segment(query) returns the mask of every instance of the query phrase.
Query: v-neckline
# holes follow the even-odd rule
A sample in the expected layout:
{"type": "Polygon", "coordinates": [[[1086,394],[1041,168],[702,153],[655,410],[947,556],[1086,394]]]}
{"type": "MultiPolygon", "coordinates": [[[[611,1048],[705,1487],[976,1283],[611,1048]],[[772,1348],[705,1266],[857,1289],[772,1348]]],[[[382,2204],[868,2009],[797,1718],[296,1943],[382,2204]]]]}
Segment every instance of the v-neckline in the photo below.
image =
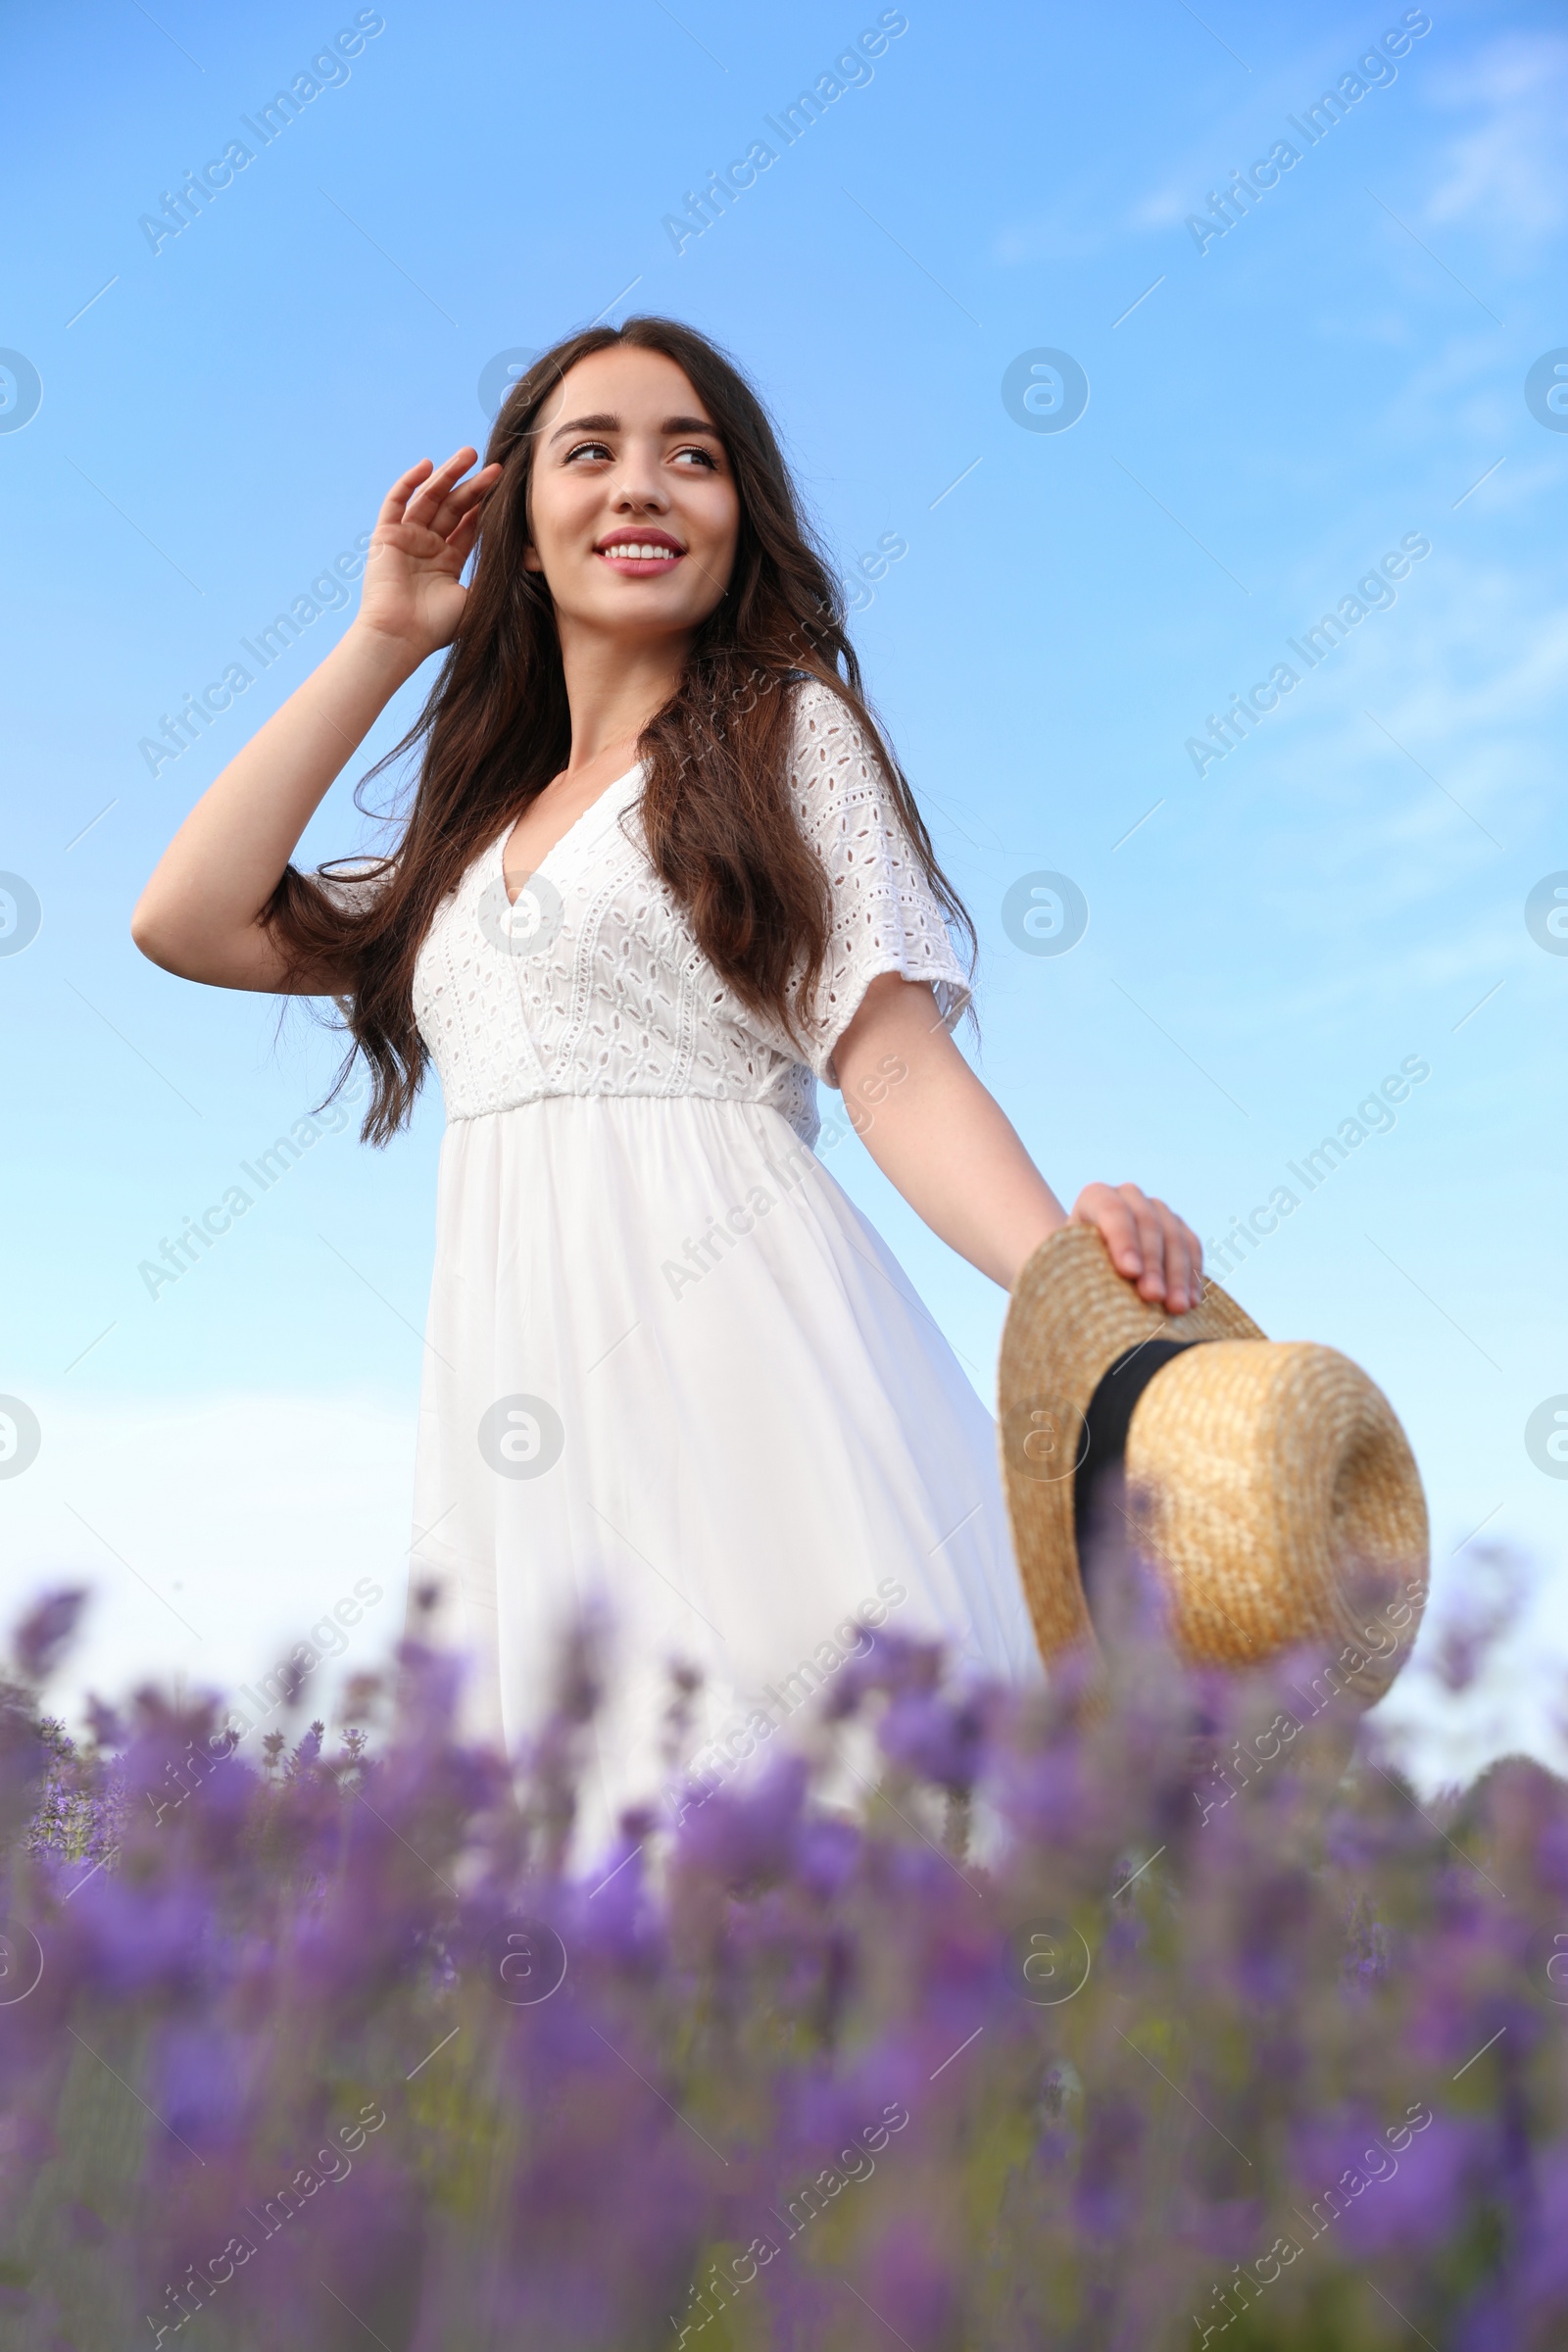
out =
{"type": "MultiPolygon", "coordinates": [[[[642,773],[642,763],[640,760],[619,776],[607,783],[523,878],[518,895],[534,875],[541,873],[564,847],[582,832],[588,821],[606,808],[624,785],[642,773]]],[[[493,855],[500,876],[502,889],[512,906],[517,903],[507,890],[505,852],[519,819],[515,814],[498,839],[493,855]]]]}

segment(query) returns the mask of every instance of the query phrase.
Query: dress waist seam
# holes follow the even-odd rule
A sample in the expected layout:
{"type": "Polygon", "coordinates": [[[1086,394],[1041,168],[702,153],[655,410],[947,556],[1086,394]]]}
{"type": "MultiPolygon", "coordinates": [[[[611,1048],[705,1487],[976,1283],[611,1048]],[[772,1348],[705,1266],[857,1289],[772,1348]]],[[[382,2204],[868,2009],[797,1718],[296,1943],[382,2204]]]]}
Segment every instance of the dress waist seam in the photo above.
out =
{"type": "Polygon", "coordinates": [[[786,1110],[770,1097],[724,1095],[689,1091],[674,1095],[655,1090],[556,1089],[470,1110],[448,1109],[446,1124],[452,1127],[558,1102],[612,1103],[633,1102],[673,1105],[696,1102],[739,1110],[756,1109],[772,1111],[793,1126],[786,1110]]]}

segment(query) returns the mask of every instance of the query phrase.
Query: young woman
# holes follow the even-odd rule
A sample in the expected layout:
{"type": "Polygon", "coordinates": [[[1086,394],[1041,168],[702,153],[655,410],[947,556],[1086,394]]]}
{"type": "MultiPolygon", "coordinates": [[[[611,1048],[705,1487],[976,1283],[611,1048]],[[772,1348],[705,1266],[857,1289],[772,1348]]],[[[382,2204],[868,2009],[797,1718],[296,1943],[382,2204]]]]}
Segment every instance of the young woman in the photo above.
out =
{"type": "MultiPolygon", "coordinates": [[[[1004,1287],[1066,1214],[949,1035],[969,995],[947,926],[970,933],[900,769],[867,710],[837,587],[811,542],[764,409],[726,358],[689,326],[643,318],[575,335],[538,360],[506,400],[480,470],[469,448],[405,472],[380,508],[356,620],[314,674],[227,766],[183,824],[135,909],[134,939],[165,969],[215,986],[335,997],[373,1080],[365,1137],[383,1143],[405,1122],[432,1060],[447,1102],[416,1469],[415,1574],[441,1587],[444,1628],[470,1652],[473,1723],[514,1743],[537,1713],[561,1627],[578,1604],[608,1594],[621,1635],[621,1697],[600,1730],[605,1800],[652,1787],[667,1659],[697,1663],[721,1762],[749,1753],[867,1638],[858,1614],[947,1639],[962,1657],[1012,1678],[1039,1671],[1003,1511],[994,1425],[892,1255],[815,1157],[817,1081],[837,1088],[875,1161],[939,1236],[1004,1287]],[[423,767],[395,852],[349,874],[302,874],[289,861],[305,824],[394,693],[441,648],[451,649],[416,728],[423,767]]],[[[1093,1184],[1075,1205],[1142,1295],[1179,1312],[1200,1293],[1200,1244],[1180,1218],[1134,1187],[1093,1184]]]]}

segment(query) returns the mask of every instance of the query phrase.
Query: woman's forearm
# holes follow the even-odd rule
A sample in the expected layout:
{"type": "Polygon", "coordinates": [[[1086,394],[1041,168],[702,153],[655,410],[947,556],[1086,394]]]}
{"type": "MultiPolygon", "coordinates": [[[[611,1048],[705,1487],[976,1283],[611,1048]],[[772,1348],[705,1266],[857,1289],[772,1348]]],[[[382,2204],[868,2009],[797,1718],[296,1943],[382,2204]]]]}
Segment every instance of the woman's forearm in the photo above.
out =
{"type": "MultiPolygon", "coordinates": [[[[228,763],[186,818],[144,890],[132,920],[132,936],[149,959],[185,978],[220,986],[271,991],[283,983],[282,957],[259,921],[311,817],[331,785],[416,663],[407,646],[356,621],[312,674],[228,763]]],[[[330,987],[332,975],[312,975],[330,987]]]]}
{"type": "MultiPolygon", "coordinates": [[[[887,974],[872,982],[833,1057],[848,1111],[879,1166],[931,1228],[975,1266],[1009,1290],[1042,1240],[1069,1219],[998,1104],[964,1060],[941,1022],[930,987],[887,974]]],[[[1133,1185],[1090,1184],[1078,1196],[1070,1217],[1101,1232],[1113,1265],[1145,1300],[1181,1315],[1202,1296],[1201,1248],[1197,1236],[1166,1204],[1133,1185]]]]}
{"type": "Polygon", "coordinates": [[[880,1168],[933,1231],[977,1268],[1008,1290],[1038,1244],[1067,1220],[1066,1212],[1033,1162],[1008,1119],[963,1058],[940,1020],[930,989],[890,976],[875,983],[834,1055],[847,1112],[880,1168]]]}

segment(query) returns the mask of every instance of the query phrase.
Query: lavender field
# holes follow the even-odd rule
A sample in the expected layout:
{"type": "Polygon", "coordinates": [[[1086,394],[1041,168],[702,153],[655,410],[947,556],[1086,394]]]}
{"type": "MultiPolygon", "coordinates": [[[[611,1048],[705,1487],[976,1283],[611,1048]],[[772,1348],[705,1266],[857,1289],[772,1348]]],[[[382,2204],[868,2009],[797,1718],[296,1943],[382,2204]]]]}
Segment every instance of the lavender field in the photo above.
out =
{"type": "MultiPolygon", "coordinates": [[[[77,1613],[75,1595],[46,1598],[18,1631],[0,1729],[6,1856],[0,1989],[1,2340],[25,2352],[197,2343],[226,2352],[622,2351],[701,2344],[706,2352],[1015,2352],[1200,2347],[1277,2352],[1545,2352],[1568,2336],[1568,1785],[1517,1758],[1438,1806],[1421,1800],[1317,1659],[1221,1683],[1182,1676],[1126,1595],[1110,1704],[1089,1708],[1067,1684],[1029,1703],[945,1680],[940,1656],[884,1632],[837,1680],[808,1752],[626,1819],[621,1844],[586,1872],[570,1864],[573,1789],[598,1690],[593,1628],[562,1659],[558,1704],[518,1776],[455,1739],[452,1670],[416,1644],[350,1694],[350,1731],[302,1726],[234,1751],[215,1702],[179,1707],[146,1690],[78,1748],[47,1717],[46,1678],[77,1613]]],[[[1475,1628],[1436,1643],[1434,1671],[1459,1691],[1483,1664],[1475,1628]]],[[[673,1684],[668,1733],[674,1788],[690,1692],[673,1684]]]]}

